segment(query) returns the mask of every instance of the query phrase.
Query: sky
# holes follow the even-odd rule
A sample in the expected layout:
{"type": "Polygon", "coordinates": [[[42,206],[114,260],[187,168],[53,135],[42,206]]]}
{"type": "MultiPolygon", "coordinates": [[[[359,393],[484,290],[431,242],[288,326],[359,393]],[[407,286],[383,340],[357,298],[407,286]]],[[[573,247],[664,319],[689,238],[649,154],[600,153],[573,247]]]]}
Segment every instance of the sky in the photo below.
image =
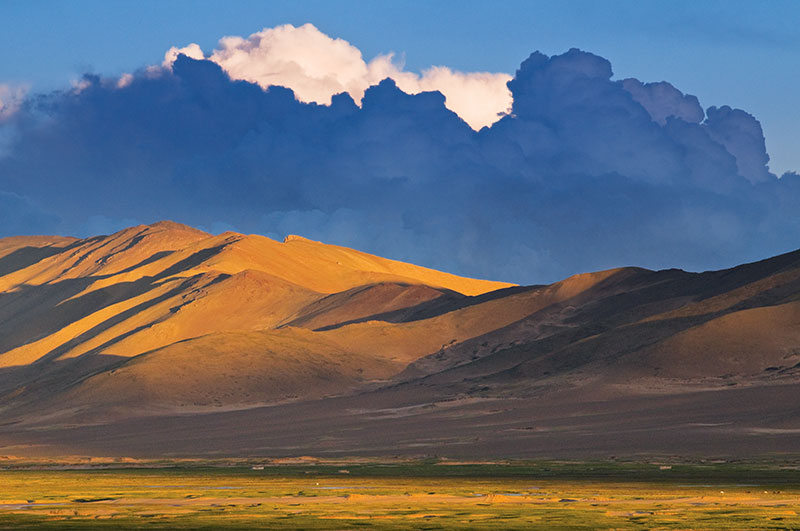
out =
{"type": "Polygon", "coordinates": [[[166,217],[216,231],[228,228],[279,237],[293,232],[459,273],[527,283],[556,280],[569,274],[620,265],[707,270],[800,247],[795,209],[800,193],[792,171],[800,169],[798,82],[800,4],[788,1],[622,2],[277,2],[53,2],[5,0],[0,11],[0,236],[47,231],[84,236],[166,217]]]}

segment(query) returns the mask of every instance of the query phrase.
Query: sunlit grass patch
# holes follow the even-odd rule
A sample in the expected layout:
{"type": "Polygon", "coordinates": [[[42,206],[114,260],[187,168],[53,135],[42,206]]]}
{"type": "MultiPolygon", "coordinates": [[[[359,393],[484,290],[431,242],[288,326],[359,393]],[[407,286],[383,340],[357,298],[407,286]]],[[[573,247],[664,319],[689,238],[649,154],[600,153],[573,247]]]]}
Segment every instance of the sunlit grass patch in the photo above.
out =
{"type": "Polygon", "coordinates": [[[795,473],[737,468],[733,471],[703,467],[672,471],[666,477],[653,466],[561,463],[501,465],[439,466],[433,463],[388,467],[367,464],[348,466],[349,475],[338,474],[338,466],[275,467],[262,470],[217,467],[97,470],[1,470],[0,529],[324,529],[339,528],[360,529],[785,529],[800,528],[800,488],[792,481],[795,473]]]}

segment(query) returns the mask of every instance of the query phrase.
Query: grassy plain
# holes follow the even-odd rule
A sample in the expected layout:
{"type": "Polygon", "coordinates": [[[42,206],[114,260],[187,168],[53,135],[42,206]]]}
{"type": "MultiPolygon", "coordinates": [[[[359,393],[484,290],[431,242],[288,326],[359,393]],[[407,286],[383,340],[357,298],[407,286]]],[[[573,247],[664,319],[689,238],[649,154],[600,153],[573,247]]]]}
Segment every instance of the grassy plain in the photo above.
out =
{"type": "Polygon", "coordinates": [[[136,463],[127,466],[90,464],[12,463],[0,469],[0,529],[452,529],[800,529],[800,471],[790,463],[696,463],[690,464],[587,462],[452,463],[444,461],[398,462],[394,463],[310,461],[298,464],[274,463],[170,463],[136,463]]]}

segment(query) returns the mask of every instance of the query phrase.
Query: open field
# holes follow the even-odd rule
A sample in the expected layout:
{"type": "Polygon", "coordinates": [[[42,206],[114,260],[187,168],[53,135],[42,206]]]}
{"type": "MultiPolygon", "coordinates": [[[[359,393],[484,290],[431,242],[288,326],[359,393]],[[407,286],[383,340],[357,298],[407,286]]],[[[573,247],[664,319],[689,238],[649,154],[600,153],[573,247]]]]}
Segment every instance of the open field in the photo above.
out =
{"type": "Polygon", "coordinates": [[[449,462],[310,462],[293,465],[266,463],[264,468],[248,466],[228,467],[186,463],[164,468],[140,468],[142,462],[130,468],[74,468],[41,463],[9,466],[0,471],[0,528],[5,529],[200,529],[204,528],[341,529],[800,529],[800,472],[790,464],[695,463],[691,464],[639,463],[549,463],[461,464],[449,462]]]}

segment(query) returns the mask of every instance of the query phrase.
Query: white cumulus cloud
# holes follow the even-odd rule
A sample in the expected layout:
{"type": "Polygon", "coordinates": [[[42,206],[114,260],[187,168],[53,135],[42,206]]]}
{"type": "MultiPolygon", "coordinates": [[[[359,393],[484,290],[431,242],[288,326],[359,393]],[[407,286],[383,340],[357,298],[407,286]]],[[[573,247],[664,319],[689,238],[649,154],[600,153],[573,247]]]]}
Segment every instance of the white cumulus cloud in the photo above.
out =
{"type": "Polygon", "coordinates": [[[165,57],[162,65],[169,68],[179,55],[182,54],[194,59],[204,59],[205,57],[203,52],[199,45],[195,43],[193,43],[181,48],[173,46],[165,53],[165,57]]]}
{"type": "Polygon", "coordinates": [[[512,99],[506,84],[512,77],[506,73],[460,72],[442,66],[431,67],[420,74],[407,71],[393,60],[393,54],[379,55],[366,63],[360,50],[345,40],[331,38],[309,23],[298,27],[289,24],[271,28],[267,28],[246,38],[235,36],[224,37],[219,42],[219,47],[206,57],[199,45],[194,43],[182,48],[173,47],[166,52],[163,65],[168,68],[181,53],[196,59],[206,58],[220,65],[232,79],[254,82],[265,88],[275,84],[292,89],[299,101],[330,104],[333,94],[348,92],[359,103],[366,89],[388,77],[392,78],[403,91],[413,95],[423,91],[439,91],[446,97],[446,106],[475,129],[490,125],[511,107],[512,99]]]}

